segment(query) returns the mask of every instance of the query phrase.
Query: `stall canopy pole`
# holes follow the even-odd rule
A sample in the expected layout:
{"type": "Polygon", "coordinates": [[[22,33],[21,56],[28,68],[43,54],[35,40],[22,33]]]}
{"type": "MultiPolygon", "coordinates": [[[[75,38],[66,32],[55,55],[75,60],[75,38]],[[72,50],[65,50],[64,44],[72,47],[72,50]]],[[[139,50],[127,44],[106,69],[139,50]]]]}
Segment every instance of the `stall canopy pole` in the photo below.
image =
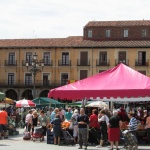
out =
{"type": "Polygon", "coordinates": [[[5,102],[5,110],[6,108],[6,96],[4,100],[5,102]]]}
{"type": "Polygon", "coordinates": [[[51,98],[50,100],[49,109],[51,109],[51,98]]]}
{"type": "Polygon", "coordinates": [[[114,103],[115,102],[111,101],[110,108],[112,111],[114,108],[114,103]]]}

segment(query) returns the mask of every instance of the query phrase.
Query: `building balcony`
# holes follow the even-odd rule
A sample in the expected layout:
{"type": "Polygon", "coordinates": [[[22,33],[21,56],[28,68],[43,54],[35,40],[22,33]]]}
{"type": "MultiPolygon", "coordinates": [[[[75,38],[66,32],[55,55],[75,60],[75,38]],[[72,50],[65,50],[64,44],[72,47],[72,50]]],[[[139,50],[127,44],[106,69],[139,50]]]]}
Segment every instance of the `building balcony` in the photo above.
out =
{"type": "Polygon", "coordinates": [[[142,60],[136,59],[135,62],[135,66],[149,66],[149,60],[148,59],[146,60],[142,60]]]}
{"type": "MultiPolygon", "coordinates": [[[[35,83],[35,87],[38,88],[47,88],[51,89],[49,88],[54,88],[64,85],[68,84],[68,80],[46,80],[48,81],[44,80],[36,80],[35,83]]],[[[18,81],[11,82],[11,84],[7,84],[9,83],[5,80],[7,79],[2,79],[4,80],[0,80],[0,88],[8,88],[6,89],[11,88],[33,88],[33,81],[28,81],[20,80],[20,82],[18,81]]]]}
{"type": "Polygon", "coordinates": [[[17,66],[17,60],[5,60],[5,66],[17,66]]]}
{"type": "Polygon", "coordinates": [[[122,63],[128,66],[129,64],[129,60],[127,59],[121,59],[123,60],[119,59],[115,59],[115,64],[116,66],[121,63],[122,63]]]}
{"type": "MultiPolygon", "coordinates": [[[[44,66],[52,66],[53,65],[52,60],[44,60],[44,66]]],[[[22,66],[26,66],[26,60],[22,60],[22,66]]],[[[32,66],[32,61],[30,61],[29,64],[29,66],[32,66]]]]}
{"type": "Polygon", "coordinates": [[[96,62],[96,66],[109,66],[109,59],[105,61],[100,59],[97,59],[96,62]]]}
{"type": "MultiPolygon", "coordinates": [[[[28,62],[26,60],[22,60],[22,66],[26,66],[26,62],[28,62]]],[[[32,64],[32,61],[29,61],[29,66],[33,65],[32,64]]]]}
{"type": "Polygon", "coordinates": [[[52,66],[53,65],[53,61],[51,60],[44,60],[44,66],[52,66]]]}
{"type": "Polygon", "coordinates": [[[78,59],[77,62],[77,66],[90,66],[90,60],[85,61],[78,59]]]}
{"type": "Polygon", "coordinates": [[[71,66],[71,60],[65,60],[67,61],[59,60],[58,61],[58,66],[71,66]]]}

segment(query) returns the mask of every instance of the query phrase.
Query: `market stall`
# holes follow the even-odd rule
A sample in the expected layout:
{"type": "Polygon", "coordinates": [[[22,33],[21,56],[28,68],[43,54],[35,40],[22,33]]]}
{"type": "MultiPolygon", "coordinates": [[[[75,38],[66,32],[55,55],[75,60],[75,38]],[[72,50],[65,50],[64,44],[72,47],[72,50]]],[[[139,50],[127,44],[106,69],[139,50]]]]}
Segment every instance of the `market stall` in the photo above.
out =
{"type": "Polygon", "coordinates": [[[86,96],[86,99],[90,99],[92,97],[96,99],[98,96],[103,102],[103,99],[113,99],[110,101],[117,101],[119,97],[120,98],[128,98],[132,99],[133,97],[136,98],[142,97],[140,98],[148,97],[150,100],[150,78],[142,74],[123,64],[119,64],[119,65],[113,68],[103,72],[76,82],[74,83],[69,84],[50,90],[48,96],[50,98],[52,97],[56,99],[58,98],[64,100],[62,99],[75,100],[81,100],[85,98],[86,96]]]}
{"type": "Polygon", "coordinates": [[[113,68],[103,72],[73,83],[69,84],[50,90],[48,95],[49,99],[50,97],[62,99],[75,100],[91,99],[90,98],[96,99],[96,98],[102,101],[109,102],[111,102],[111,109],[113,108],[112,106],[113,102],[117,102],[120,101],[125,102],[150,101],[150,78],[142,74],[123,64],[119,64],[119,65],[113,68]]]}

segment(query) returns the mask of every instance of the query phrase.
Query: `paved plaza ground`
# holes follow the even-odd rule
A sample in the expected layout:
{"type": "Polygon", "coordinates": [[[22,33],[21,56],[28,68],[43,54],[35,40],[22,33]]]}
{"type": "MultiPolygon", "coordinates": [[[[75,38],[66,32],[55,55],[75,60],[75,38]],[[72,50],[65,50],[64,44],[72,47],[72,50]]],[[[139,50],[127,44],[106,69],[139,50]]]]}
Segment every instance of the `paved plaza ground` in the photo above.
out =
{"type": "MultiPolygon", "coordinates": [[[[54,150],[77,150],[78,148],[77,144],[76,146],[69,145],[71,146],[59,146],[45,143],[47,142],[45,141],[41,142],[37,141],[36,142],[30,141],[24,141],[22,137],[23,137],[23,130],[21,130],[23,129],[19,130],[20,134],[16,136],[9,136],[9,138],[8,139],[4,139],[0,140],[0,150],[51,150],[49,149],[54,150]]],[[[88,150],[107,150],[109,149],[108,147],[98,148],[94,147],[96,146],[90,146],[89,145],[88,150]]],[[[139,146],[139,150],[150,150],[150,146],[139,146]]],[[[122,147],[121,145],[120,147],[122,147]]],[[[122,150],[124,150],[123,148],[122,150]]]]}

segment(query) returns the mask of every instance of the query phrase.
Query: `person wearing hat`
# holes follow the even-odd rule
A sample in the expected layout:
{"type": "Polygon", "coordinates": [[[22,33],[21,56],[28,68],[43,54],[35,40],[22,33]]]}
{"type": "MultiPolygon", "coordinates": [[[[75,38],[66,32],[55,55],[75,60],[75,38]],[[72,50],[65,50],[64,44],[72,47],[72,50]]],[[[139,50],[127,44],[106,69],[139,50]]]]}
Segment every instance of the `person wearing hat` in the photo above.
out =
{"type": "Polygon", "coordinates": [[[75,109],[70,121],[72,122],[73,126],[73,133],[74,141],[76,144],[78,140],[77,136],[78,138],[78,126],[77,119],[79,115],[79,114],[77,109],[75,109]]]}

